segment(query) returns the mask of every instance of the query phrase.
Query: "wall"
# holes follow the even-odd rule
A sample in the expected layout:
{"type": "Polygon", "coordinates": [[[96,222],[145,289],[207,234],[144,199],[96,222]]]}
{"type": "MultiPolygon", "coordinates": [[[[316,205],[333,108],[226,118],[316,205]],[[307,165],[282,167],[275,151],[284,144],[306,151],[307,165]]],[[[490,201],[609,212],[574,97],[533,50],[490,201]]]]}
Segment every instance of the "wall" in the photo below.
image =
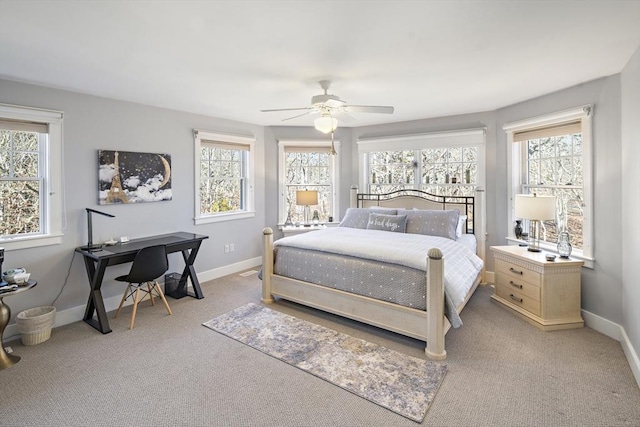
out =
{"type": "MultiPolygon", "coordinates": [[[[622,116],[621,121],[622,147],[621,153],[622,171],[622,184],[621,193],[626,196],[622,198],[621,223],[623,228],[622,239],[622,319],[621,323],[624,328],[636,358],[636,379],[640,384],[640,362],[637,357],[640,353],[640,300],[640,266],[638,262],[640,258],[640,222],[637,217],[640,212],[640,199],[637,184],[640,180],[640,169],[638,165],[640,154],[640,47],[632,57],[621,73],[622,98],[621,103],[622,116]]],[[[628,349],[625,349],[628,358],[630,358],[628,349]]]]}
{"type": "MultiPolygon", "coordinates": [[[[87,243],[86,206],[113,214],[115,218],[93,216],[94,243],[125,235],[133,238],[178,231],[193,232],[210,236],[204,242],[195,263],[196,271],[202,275],[228,265],[261,256],[260,249],[261,230],[265,222],[264,135],[263,127],[253,125],[152,107],[4,80],[0,80],[0,103],[60,110],[64,112],[64,174],[67,224],[62,244],[38,248],[10,251],[6,252],[4,268],[25,266],[39,285],[33,290],[11,298],[10,304],[14,318],[19,311],[36,306],[50,305],[67,282],[56,306],[58,311],[86,305],[89,288],[82,257],[73,251],[76,247],[87,243]],[[248,219],[195,226],[193,222],[194,212],[194,149],[193,132],[195,128],[256,137],[256,217],[248,219]],[[172,182],[173,200],[153,203],[98,206],[97,149],[169,153],[172,157],[172,182]],[[235,253],[224,254],[224,244],[235,243],[235,253]]],[[[129,265],[107,268],[103,289],[104,298],[121,295],[124,290],[122,284],[113,282],[113,278],[128,271],[129,265]]],[[[180,254],[170,254],[170,271],[182,271],[184,264],[180,254]]]]}
{"type": "MultiPolygon", "coordinates": [[[[622,320],[621,300],[622,296],[621,257],[621,249],[622,227],[620,221],[620,208],[622,201],[621,178],[620,93],[620,74],[609,77],[596,80],[511,106],[497,111],[497,125],[499,130],[507,123],[543,115],[587,104],[594,104],[593,128],[594,224],[595,265],[593,269],[582,268],[582,309],[619,324],[622,320]]],[[[509,204],[506,188],[497,195],[498,210],[507,212],[509,204]]],[[[497,148],[498,153],[506,153],[507,149],[506,134],[498,131],[497,148]]],[[[501,161],[496,164],[499,179],[507,180],[506,163],[501,161]]],[[[510,225],[503,222],[497,226],[505,236],[510,225]]]]}

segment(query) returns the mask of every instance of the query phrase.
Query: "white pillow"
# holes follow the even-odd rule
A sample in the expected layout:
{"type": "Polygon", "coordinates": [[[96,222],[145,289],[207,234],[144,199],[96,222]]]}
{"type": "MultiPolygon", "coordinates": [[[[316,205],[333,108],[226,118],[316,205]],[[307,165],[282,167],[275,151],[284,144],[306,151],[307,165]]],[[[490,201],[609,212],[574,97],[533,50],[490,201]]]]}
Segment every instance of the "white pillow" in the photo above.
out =
{"type": "Polygon", "coordinates": [[[458,224],[456,230],[456,239],[460,238],[462,235],[466,233],[466,229],[467,217],[466,215],[460,215],[459,218],[458,224]]]}

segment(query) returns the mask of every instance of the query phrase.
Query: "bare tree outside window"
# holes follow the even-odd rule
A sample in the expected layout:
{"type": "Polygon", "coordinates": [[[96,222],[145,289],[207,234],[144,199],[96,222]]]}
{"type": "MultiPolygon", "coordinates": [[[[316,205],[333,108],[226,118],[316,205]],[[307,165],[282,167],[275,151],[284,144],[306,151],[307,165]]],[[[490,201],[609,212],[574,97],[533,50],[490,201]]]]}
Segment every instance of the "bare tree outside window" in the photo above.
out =
{"type": "Polygon", "coordinates": [[[567,230],[571,237],[571,244],[576,249],[583,249],[583,229],[584,207],[583,171],[582,156],[583,152],[582,137],[581,133],[571,134],[534,139],[526,141],[526,181],[524,185],[524,193],[556,196],[556,210],[558,217],[552,221],[544,221],[540,239],[552,243],[557,243],[558,233],[567,230]]]}
{"type": "Polygon", "coordinates": [[[5,130],[0,130],[0,236],[24,236],[41,232],[41,206],[42,178],[40,174],[40,134],[36,132],[5,130]]]}
{"type": "Polygon", "coordinates": [[[296,206],[296,192],[300,190],[318,190],[318,205],[310,207],[311,212],[318,210],[320,222],[326,222],[331,214],[332,190],[330,156],[328,152],[303,151],[305,152],[287,151],[285,155],[285,203],[286,215],[289,215],[293,222],[304,222],[304,206],[296,206]]]}
{"type": "Polygon", "coordinates": [[[211,214],[223,212],[238,211],[244,209],[243,202],[243,194],[245,190],[245,177],[244,155],[245,151],[207,146],[203,146],[201,150],[200,165],[201,163],[200,206],[201,214],[211,214]]]}

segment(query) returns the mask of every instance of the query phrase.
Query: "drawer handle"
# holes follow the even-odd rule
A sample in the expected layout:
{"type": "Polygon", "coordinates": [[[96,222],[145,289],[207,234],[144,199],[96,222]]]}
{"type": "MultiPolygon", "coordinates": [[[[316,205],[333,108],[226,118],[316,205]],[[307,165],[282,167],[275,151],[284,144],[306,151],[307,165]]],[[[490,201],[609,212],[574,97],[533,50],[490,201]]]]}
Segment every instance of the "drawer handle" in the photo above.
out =
{"type": "Polygon", "coordinates": [[[514,269],[514,267],[513,269],[511,266],[510,271],[516,274],[523,275],[523,271],[519,271],[514,269]]]}
{"type": "Polygon", "coordinates": [[[521,303],[523,303],[523,299],[517,297],[512,294],[510,294],[510,298],[515,301],[521,303]]]}
{"type": "Polygon", "coordinates": [[[520,284],[518,284],[512,281],[510,281],[509,284],[519,289],[521,289],[524,287],[520,284]]]}

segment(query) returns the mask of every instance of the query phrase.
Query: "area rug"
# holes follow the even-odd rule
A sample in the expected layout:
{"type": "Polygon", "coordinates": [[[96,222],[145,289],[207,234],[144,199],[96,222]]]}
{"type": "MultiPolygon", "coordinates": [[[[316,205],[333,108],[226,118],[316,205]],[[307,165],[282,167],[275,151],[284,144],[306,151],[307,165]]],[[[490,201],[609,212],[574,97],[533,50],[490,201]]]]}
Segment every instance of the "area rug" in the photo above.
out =
{"type": "Polygon", "coordinates": [[[446,365],[431,362],[406,355],[386,348],[270,309],[257,304],[250,303],[204,323],[209,328],[329,382],[398,414],[421,423],[447,371],[446,365]]]}

